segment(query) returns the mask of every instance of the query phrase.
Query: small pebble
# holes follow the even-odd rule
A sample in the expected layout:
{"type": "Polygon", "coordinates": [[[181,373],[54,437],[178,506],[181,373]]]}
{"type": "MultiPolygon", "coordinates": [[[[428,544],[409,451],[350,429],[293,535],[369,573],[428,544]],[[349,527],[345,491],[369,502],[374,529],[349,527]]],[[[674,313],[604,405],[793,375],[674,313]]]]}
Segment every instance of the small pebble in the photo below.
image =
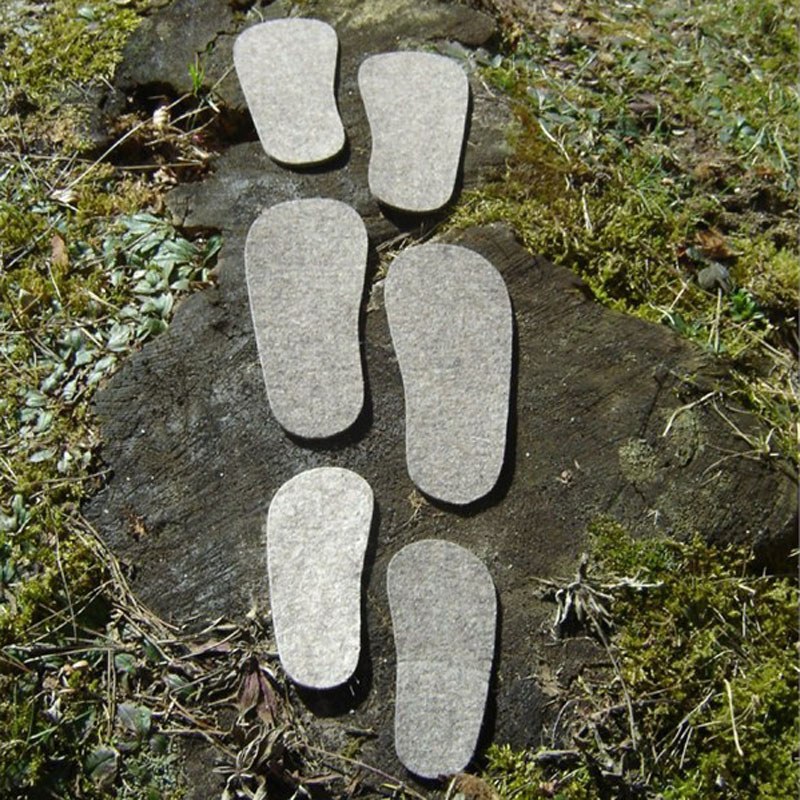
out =
{"type": "Polygon", "coordinates": [[[732,283],[729,272],[726,267],[721,264],[714,262],[700,271],[697,276],[698,285],[703,289],[707,291],[715,291],[720,288],[726,294],[732,290],[732,283]]]}

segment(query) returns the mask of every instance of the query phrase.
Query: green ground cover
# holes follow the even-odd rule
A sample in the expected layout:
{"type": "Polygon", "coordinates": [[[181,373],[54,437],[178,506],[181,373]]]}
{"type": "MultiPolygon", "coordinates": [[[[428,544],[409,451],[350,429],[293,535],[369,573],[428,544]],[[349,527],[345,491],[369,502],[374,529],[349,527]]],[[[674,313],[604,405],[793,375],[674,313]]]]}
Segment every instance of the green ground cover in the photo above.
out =
{"type": "MultiPolygon", "coordinates": [[[[790,3],[731,0],[695,3],[678,0],[645,0],[633,3],[556,3],[554,12],[524,28],[506,16],[507,55],[495,57],[484,69],[485,79],[512,98],[518,119],[514,155],[504,179],[465,194],[451,223],[460,226],[503,220],[512,223],[530,249],[580,273],[601,302],[655,322],[664,322],[708,350],[729,357],[737,390],[727,392],[729,401],[757,411],[764,423],[763,436],[750,442],[754,451],[797,463],[796,311],[799,276],[797,175],[800,110],[797,88],[797,7],[790,3]],[[719,281],[705,289],[699,285],[717,276],[719,281]]],[[[489,3],[502,11],[504,2],[489,3]]]]}
{"type": "Polygon", "coordinates": [[[592,555],[587,568],[558,598],[560,607],[580,608],[582,633],[599,639],[607,650],[613,678],[606,672],[584,675],[560,700],[574,705],[567,753],[517,753],[506,747],[492,747],[485,776],[503,798],[562,798],[568,800],[602,797],[682,798],[786,798],[794,795],[798,784],[798,744],[800,705],[798,701],[797,626],[798,591],[795,581],[749,573],[747,552],[735,549],[717,550],[697,541],[683,544],[659,539],[634,539],[614,522],[603,520],[589,530],[592,555]]]}
{"type": "MultiPolygon", "coordinates": [[[[205,282],[220,240],[188,241],[164,220],[145,210],[157,201],[159,190],[152,173],[120,170],[95,156],[81,99],[92,86],[110,78],[125,39],[138,23],[137,2],[59,0],[51,4],[7,3],[0,12],[2,39],[0,138],[3,193],[0,202],[0,428],[0,649],[0,794],[4,797],[82,797],[104,792],[102,786],[116,778],[146,790],[149,779],[134,770],[148,754],[136,751],[127,761],[127,770],[117,769],[118,751],[100,747],[120,736],[120,722],[113,717],[115,683],[124,676],[125,659],[118,665],[112,639],[120,627],[113,614],[120,590],[79,513],[80,500],[102,484],[102,467],[96,460],[97,436],[88,406],[93,393],[123,357],[166,327],[175,299],[205,282]]],[[[119,134],[154,138],[160,133],[146,120],[128,119],[119,134]]]]}
{"type": "MultiPolygon", "coordinates": [[[[213,739],[228,758],[229,797],[255,795],[266,773],[302,775],[301,762],[314,760],[288,710],[274,665],[254,661],[254,642],[266,634],[256,626],[216,628],[206,635],[225,646],[186,640],[141,609],[126,590],[125,577],[80,516],[80,502],[104,482],[89,403],[94,392],[128,354],[165,329],[180,295],[208,284],[219,238],[189,240],[162,218],[159,197],[175,176],[162,162],[198,157],[185,141],[207,116],[201,96],[152,118],[131,114],[119,119],[115,139],[140,149],[147,169],[128,169],[97,152],[81,97],[109,77],[146,0],[59,0],[46,4],[12,0],[1,6],[0,127],[0,426],[0,797],[178,798],[183,794],[171,731],[213,739]],[[229,729],[217,730],[211,709],[231,694],[238,721],[229,729]]],[[[764,435],[751,444],[760,455],[789,463],[795,458],[797,405],[792,379],[797,275],[797,164],[796,11],[790,3],[738,2],[574,4],[536,28],[507,17],[508,50],[485,68],[485,79],[515,100],[520,123],[506,180],[466,195],[455,211],[455,225],[504,219],[515,225],[529,247],[582,273],[602,302],[668,325],[731,360],[739,387],[728,399],[754,407],[765,420],[764,435]],[[697,273],[717,263],[730,273],[731,291],[705,291],[696,284],[697,273]]],[[[701,545],[638,544],[609,523],[594,530],[608,556],[592,561],[590,587],[626,577],[661,585],[641,595],[616,589],[603,635],[618,667],[617,678],[574,695],[587,720],[602,720],[600,733],[575,723],[576,758],[545,769],[534,754],[492,750],[485,775],[506,797],[601,797],[609,791],[661,792],[667,797],[781,797],[796,773],[796,589],[787,579],[754,577],[745,570],[746,553],[714,553],[701,545]],[[678,685],[676,703],[650,703],[678,685]],[[637,745],[633,748],[626,694],[633,708],[637,745]],[[654,647],[649,631],[664,632],[654,647]]]]}

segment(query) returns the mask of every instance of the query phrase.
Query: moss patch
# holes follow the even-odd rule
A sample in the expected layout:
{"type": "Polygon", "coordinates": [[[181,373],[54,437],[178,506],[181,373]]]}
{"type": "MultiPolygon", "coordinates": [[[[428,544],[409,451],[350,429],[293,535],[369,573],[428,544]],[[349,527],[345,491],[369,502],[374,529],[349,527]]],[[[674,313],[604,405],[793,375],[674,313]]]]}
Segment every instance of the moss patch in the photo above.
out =
{"type": "Polygon", "coordinates": [[[510,22],[508,55],[495,58],[484,75],[514,99],[519,124],[513,135],[514,154],[504,180],[464,194],[451,223],[458,227],[498,221],[511,223],[530,249],[581,274],[601,302],[651,321],[664,322],[709,351],[730,356],[744,383],[734,399],[759,413],[772,436],[767,450],[796,461],[796,433],[785,412],[800,413],[792,373],[797,287],[800,283],[800,254],[795,233],[798,224],[797,171],[800,112],[796,83],[798,10],[790,3],[716,1],[699,5],[678,0],[632,4],[560,3],[563,10],[523,29],[510,22]],[[723,276],[709,283],[707,274],[723,276]]]}
{"type": "Polygon", "coordinates": [[[59,0],[42,6],[34,6],[24,3],[11,4],[8,14],[1,19],[8,37],[4,43],[3,79],[14,89],[11,99],[12,104],[24,101],[41,109],[55,111],[55,102],[72,83],[86,83],[111,76],[127,36],[138,26],[140,18],[136,8],[145,8],[145,2],[118,3],[111,0],[95,0],[91,3],[74,0],[59,0]]]}
{"type": "Polygon", "coordinates": [[[634,484],[645,483],[653,480],[657,473],[657,457],[653,450],[645,441],[638,439],[630,439],[619,447],[618,452],[621,470],[624,476],[634,484]]]}
{"type": "Polygon", "coordinates": [[[748,552],[735,549],[717,550],[697,541],[681,544],[661,539],[635,539],[612,520],[599,520],[590,529],[593,580],[614,593],[610,611],[614,626],[607,639],[617,667],[612,673],[586,677],[563,698],[564,708],[577,707],[561,761],[552,754],[516,753],[504,746],[491,749],[485,776],[504,798],[593,798],[606,796],[684,798],[781,798],[793,796],[798,778],[797,614],[798,588],[792,579],[750,575],[748,552]]]}
{"type": "MultiPolygon", "coordinates": [[[[119,590],[108,560],[100,558],[78,510],[83,497],[100,486],[103,472],[95,457],[98,441],[89,410],[93,392],[114,370],[120,358],[166,327],[176,298],[197,286],[204,285],[220,240],[187,241],[164,220],[140,210],[157,199],[159,188],[150,171],[124,174],[110,164],[94,163],[85,154],[85,109],[77,102],[84,90],[110,78],[126,36],[138,23],[137,9],[145,3],[63,0],[39,5],[21,1],[4,4],[0,17],[4,54],[0,72],[4,88],[0,132],[4,193],[0,203],[0,386],[0,424],[4,445],[0,460],[0,674],[0,795],[11,797],[100,797],[124,782],[123,797],[178,797],[180,788],[166,778],[171,759],[148,750],[155,727],[136,746],[120,741],[112,723],[124,670],[116,670],[114,652],[131,632],[119,625],[119,590]]],[[[146,121],[130,119],[147,133],[146,121]]]]}

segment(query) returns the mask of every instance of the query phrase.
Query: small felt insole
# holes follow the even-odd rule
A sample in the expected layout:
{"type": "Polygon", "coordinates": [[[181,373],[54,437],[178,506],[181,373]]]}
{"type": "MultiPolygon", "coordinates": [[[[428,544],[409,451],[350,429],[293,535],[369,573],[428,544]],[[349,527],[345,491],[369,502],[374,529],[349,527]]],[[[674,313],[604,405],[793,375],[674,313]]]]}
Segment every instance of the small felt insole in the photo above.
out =
{"type": "Polygon", "coordinates": [[[337,108],[334,91],[338,54],[338,40],[334,29],[320,20],[292,18],[264,22],[246,29],[236,39],[233,52],[236,71],[263,148],[268,155],[277,161],[290,165],[301,165],[317,163],[330,159],[342,150],[345,140],[345,134],[337,108]]]}
{"type": "Polygon", "coordinates": [[[368,241],[366,230],[360,216],[346,204],[330,199],[313,198],[282,203],[265,210],[250,227],[245,248],[246,277],[255,334],[270,406],[279,423],[288,431],[304,438],[326,438],[346,430],[357,419],[364,402],[364,383],[358,329],[360,305],[364,287],[368,241]]]}
{"type": "Polygon", "coordinates": [[[511,305],[503,278],[483,256],[463,247],[441,244],[424,244],[404,250],[391,264],[385,284],[384,297],[391,335],[402,377],[405,397],[407,466],[411,479],[425,493],[444,502],[466,505],[486,495],[496,484],[504,462],[508,421],[512,358],[513,322],[511,305]]]}
{"type": "Polygon", "coordinates": [[[366,480],[346,469],[325,467],[306,471],[286,482],[274,496],[267,515],[267,552],[271,609],[278,651],[284,670],[298,684],[317,689],[327,689],[343,684],[351,677],[359,661],[361,637],[361,590],[362,572],[373,513],[373,493],[366,480]]]}
{"type": "Polygon", "coordinates": [[[395,747],[399,758],[410,771],[424,778],[435,778],[463,771],[473,756],[482,724],[495,647],[496,593],[490,574],[482,562],[470,552],[455,544],[439,540],[424,540],[407,546],[392,558],[387,572],[387,588],[397,656],[395,727],[395,747]]]}
{"type": "Polygon", "coordinates": [[[432,211],[444,206],[453,195],[462,150],[469,99],[469,85],[465,74],[457,62],[440,55],[418,52],[395,52],[372,56],[364,61],[358,72],[359,86],[371,129],[372,145],[368,177],[370,189],[377,199],[397,209],[420,213],[432,211]]]}

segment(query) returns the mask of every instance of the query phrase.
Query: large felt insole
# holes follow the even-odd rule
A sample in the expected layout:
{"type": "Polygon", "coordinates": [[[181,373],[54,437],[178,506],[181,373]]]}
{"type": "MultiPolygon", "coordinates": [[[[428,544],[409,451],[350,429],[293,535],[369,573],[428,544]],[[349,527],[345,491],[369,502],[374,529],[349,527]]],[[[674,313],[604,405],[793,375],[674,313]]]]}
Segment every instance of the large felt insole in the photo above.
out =
{"type": "Polygon", "coordinates": [[[439,540],[424,540],[407,546],[390,561],[387,577],[387,587],[397,655],[395,727],[395,747],[399,758],[410,771],[424,778],[437,778],[462,771],[472,759],[482,725],[495,647],[496,593],[490,574],[478,558],[457,544],[439,540]]]}
{"type": "Polygon", "coordinates": [[[364,286],[368,242],[366,230],[360,216],[346,204],[330,199],[313,198],[282,203],[265,210],[250,227],[245,248],[246,276],[254,329],[271,409],[279,422],[287,431],[304,438],[326,438],[346,430],[357,419],[364,402],[364,383],[358,329],[360,307],[364,286]]]}
{"type": "Polygon", "coordinates": [[[467,248],[442,244],[424,244],[404,250],[390,266],[384,294],[391,335],[401,371],[405,397],[407,466],[411,479],[425,494],[448,503],[465,505],[484,497],[496,484],[504,462],[509,409],[513,332],[512,308],[503,278],[485,258],[467,248]]]}

